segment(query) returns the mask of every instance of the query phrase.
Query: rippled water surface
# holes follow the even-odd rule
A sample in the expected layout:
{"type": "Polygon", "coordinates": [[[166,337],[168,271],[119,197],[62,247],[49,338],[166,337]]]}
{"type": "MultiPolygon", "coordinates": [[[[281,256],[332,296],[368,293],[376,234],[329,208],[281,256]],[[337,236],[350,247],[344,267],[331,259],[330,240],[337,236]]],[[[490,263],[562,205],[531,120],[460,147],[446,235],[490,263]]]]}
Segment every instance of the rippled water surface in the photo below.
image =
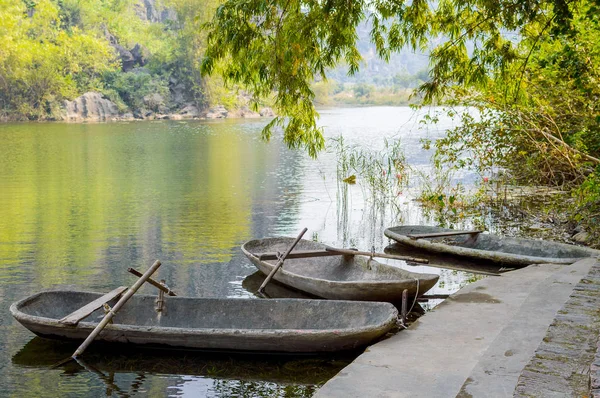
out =
{"type": "MultiPolygon", "coordinates": [[[[158,273],[178,294],[190,296],[256,298],[251,292],[262,279],[238,249],[248,239],[279,235],[295,236],[304,226],[310,229],[306,237],[334,245],[381,250],[388,244],[382,229],[397,222],[415,223],[426,222],[418,206],[407,198],[399,215],[384,210],[374,214],[359,184],[351,187],[344,210],[339,204],[335,171],[337,159],[335,153],[324,153],[315,161],[303,153],[287,150],[278,137],[268,144],[260,140],[260,130],[267,120],[229,120],[216,122],[178,121],[94,124],[0,124],[0,362],[1,396],[114,396],[151,395],[231,397],[236,396],[311,396],[317,385],[329,379],[354,357],[347,355],[313,359],[292,357],[281,358],[181,352],[153,352],[94,345],[86,355],[85,367],[74,363],[53,370],[50,365],[72,353],[74,345],[38,339],[12,319],[8,310],[11,303],[42,289],[73,288],[106,292],[135,280],[126,270],[129,266],[144,270],[157,258],[164,263],[158,273]]],[[[384,137],[400,137],[410,164],[426,169],[429,155],[421,149],[420,138],[434,138],[441,132],[420,130],[419,118],[408,108],[379,108],[323,110],[320,122],[329,138],[342,134],[348,143],[381,148],[384,137]]],[[[466,283],[473,275],[423,266],[410,270],[441,273],[440,284],[431,293],[452,292],[466,283]]],[[[154,294],[153,288],[143,287],[142,292],[154,294]]],[[[451,125],[444,121],[441,130],[451,125]]]]}

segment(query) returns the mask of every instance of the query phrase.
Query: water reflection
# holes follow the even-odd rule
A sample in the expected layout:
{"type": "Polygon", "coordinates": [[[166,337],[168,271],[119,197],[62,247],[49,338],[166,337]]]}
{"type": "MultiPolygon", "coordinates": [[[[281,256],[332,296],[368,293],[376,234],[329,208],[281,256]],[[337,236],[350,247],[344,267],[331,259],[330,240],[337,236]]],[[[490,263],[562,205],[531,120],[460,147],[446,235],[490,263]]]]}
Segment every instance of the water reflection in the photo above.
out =
{"type": "MultiPolygon", "coordinates": [[[[0,309],[0,375],[5,393],[16,396],[101,395],[107,392],[104,379],[93,373],[50,370],[43,363],[24,368],[16,359],[32,335],[13,320],[7,311],[10,303],[48,287],[108,292],[135,279],[125,271],[129,267],[145,269],[157,258],[164,264],[155,279],[165,279],[174,292],[186,296],[254,298],[251,275],[257,271],[238,249],[246,240],[280,235],[295,236],[302,227],[308,227],[311,238],[330,245],[380,251],[388,244],[382,228],[404,221],[412,224],[427,223],[417,205],[406,197],[402,214],[370,207],[359,185],[348,187],[343,202],[338,202],[335,153],[323,153],[315,162],[302,153],[287,150],[278,138],[267,144],[259,139],[264,120],[248,121],[188,122],[173,121],[95,124],[0,124],[0,309]]],[[[214,397],[234,394],[303,396],[336,372],[320,364],[317,378],[289,383],[268,378],[248,381],[237,373],[214,378],[210,372],[196,373],[187,369],[179,354],[170,358],[181,370],[168,370],[166,359],[154,360],[157,369],[143,373],[146,378],[139,381],[136,367],[110,356],[107,367],[89,361],[107,377],[114,371],[114,384],[126,392],[137,379],[146,395],[200,395],[208,390],[214,397]]],[[[401,136],[409,163],[424,168],[429,158],[420,148],[420,138],[433,138],[440,132],[418,130],[418,120],[408,108],[366,108],[323,111],[321,121],[330,137],[342,134],[353,143],[378,146],[384,137],[401,136]]],[[[449,293],[468,281],[470,274],[422,267],[417,272],[431,271],[441,274],[441,284],[430,292],[449,293]]],[[[192,362],[198,369],[229,369],[237,365],[226,358],[217,358],[209,367],[192,362]]],[[[40,346],[25,350],[40,358],[52,347],[40,346]]],[[[149,286],[141,290],[154,295],[149,286]]],[[[282,287],[274,284],[269,288],[276,290],[282,287]]],[[[259,367],[262,360],[248,366],[259,367]]]]}
{"type": "Polygon", "coordinates": [[[307,293],[290,288],[274,280],[270,281],[265,288],[264,295],[257,292],[266,277],[262,272],[258,271],[244,278],[242,284],[243,288],[255,296],[260,298],[264,297],[273,298],[299,298],[306,299],[315,298],[315,297],[307,293]]]}
{"type": "MultiPolygon", "coordinates": [[[[40,375],[40,383],[45,383],[45,378],[67,377],[70,392],[95,392],[95,396],[118,396],[125,397],[159,392],[158,386],[167,390],[172,397],[192,393],[196,396],[218,397],[241,396],[285,396],[289,392],[294,392],[292,396],[309,397],[315,392],[315,383],[323,383],[349,363],[356,354],[352,353],[314,356],[266,356],[231,354],[216,354],[194,351],[175,351],[140,349],[96,343],[86,352],[85,357],[54,368],[55,364],[70,356],[78,345],[71,343],[52,341],[35,337],[12,357],[12,365],[23,370],[44,370],[40,375]],[[78,383],[81,388],[77,390],[78,383]]],[[[50,390],[45,394],[40,389],[39,394],[50,396],[50,390]]]]}

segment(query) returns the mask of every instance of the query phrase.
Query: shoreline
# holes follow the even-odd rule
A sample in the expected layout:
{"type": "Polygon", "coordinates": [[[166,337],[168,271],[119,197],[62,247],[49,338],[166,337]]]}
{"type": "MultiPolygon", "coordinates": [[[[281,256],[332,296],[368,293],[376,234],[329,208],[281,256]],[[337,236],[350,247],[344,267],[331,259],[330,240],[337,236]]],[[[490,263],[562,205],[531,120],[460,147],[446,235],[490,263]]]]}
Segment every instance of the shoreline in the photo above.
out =
{"type": "Polygon", "coordinates": [[[593,389],[598,389],[600,378],[597,365],[600,356],[596,353],[599,317],[594,312],[600,302],[600,262],[595,258],[588,258],[569,265],[534,265],[504,274],[500,277],[486,278],[466,286],[400,333],[372,346],[318,390],[315,397],[424,396],[452,397],[505,396],[545,396],[553,393],[562,396],[575,396],[591,384],[593,389]],[[569,359],[581,352],[588,353],[574,361],[549,358],[543,354],[556,349],[568,350],[569,359]],[[581,328],[581,323],[574,321],[583,321],[587,328],[581,328]],[[561,330],[560,335],[555,331],[557,324],[561,330]],[[577,368],[577,374],[572,374],[572,368],[577,368]],[[561,320],[568,328],[558,324],[561,320]]]}

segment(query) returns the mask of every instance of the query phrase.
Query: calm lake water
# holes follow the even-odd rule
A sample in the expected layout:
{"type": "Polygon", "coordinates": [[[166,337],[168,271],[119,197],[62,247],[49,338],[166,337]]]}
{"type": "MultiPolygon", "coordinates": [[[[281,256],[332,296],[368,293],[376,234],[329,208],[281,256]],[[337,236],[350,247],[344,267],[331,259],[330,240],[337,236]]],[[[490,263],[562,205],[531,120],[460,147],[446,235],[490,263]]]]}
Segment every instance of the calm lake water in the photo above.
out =
{"type": "MultiPolygon", "coordinates": [[[[16,396],[208,396],[213,397],[310,396],[320,384],[332,377],[354,357],[346,355],[316,358],[242,356],[183,352],[175,353],[108,347],[94,343],[84,356],[89,368],[73,364],[53,370],[52,364],[70,355],[77,345],[51,342],[35,337],[10,317],[9,304],[42,289],[72,288],[107,292],[118,286],[133,283],[135,278],[125,271],[130,266],[144,271],[157,258],[164,264],[158,273],[178,295],[213,297],[255,298],[252,290],[262,280],[238,248],[249,239],[280,235],[295,236],[305,226],[309,231],[305,237],[334,245],[381,251],[389,243],[382,229],[400,223],[435,223],[427,219],[408,193],[404,193],[400,213],[385,209],[373,210],[360,183],[350,187],[345,202],[340,201],[336,176],[337,154],[327,151],[314,161],[302,152],[289,151],[277,136],[269,144],[260,140],[260,131],[267,120],[229,120],[212,122],[175,121],[93,124],[0,124],[0,365],[1,395],[16,396]]],[[[409,163],[417,169],[427,170],[429,154],[421,149],[420,138],[437,138],[452,121],[442,121],[437,131],[421,129],[418,116],[404,106],[324,110],[320,122],[329,138],[343,135],[346,143],[382,149],[384,137],[400,137],[409,163]]],[[[452,293],[473,278],[472,274],[423,266],[409,267],[399,262],[389,262],[419,272],[440,273],[440,283],[431,293],[452,293]]],[[[143,293],[156,294],[151,287],[143,287],[143,293]]]]}

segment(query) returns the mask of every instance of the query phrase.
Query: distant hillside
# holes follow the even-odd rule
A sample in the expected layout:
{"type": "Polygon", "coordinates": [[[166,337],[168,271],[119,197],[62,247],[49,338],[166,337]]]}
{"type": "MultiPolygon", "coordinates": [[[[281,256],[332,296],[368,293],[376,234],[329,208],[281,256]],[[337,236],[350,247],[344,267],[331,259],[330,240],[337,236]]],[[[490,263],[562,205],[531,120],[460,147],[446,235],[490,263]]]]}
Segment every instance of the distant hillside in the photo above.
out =
{"type": "Polygon", "coordinates": [[[388,87],[396,86],[404,88],[414,88],[423,81],[427,79],[428,55],[423,53],[415,53],[407,49],[391,55],[389,62],[386,62],[377,57],[374,44],[370,40],[371,25],[367,22],[359,25],[358,32],[358,48],[364,60],[359,71],[353,76],[347,76],[348,68],[342,65],[329,73],[327,77],[340,83],[368,84],[380,87],[388,87]]]}
{"type": "MultiPolygon", "coordinates": [[[[89,120],[197,117],[259,116],[248,109],[246,96],[224,88],[219,78],[203,78],[199,71],[206,38],[199,26],[212,16],[219,0],[14,0],[0,2],[0,120],[89,120]]],[[[363,67],[354,77],[348,77],[346,68],[342,66],[329,72],[331,80],[343,85],[332,90],[338,94],[346,89],[358,93],[358,100],[351,98],[354,94],[337,96],[345,103],[369,103],[371,87],[413,88],[426,77],[427,56],[406,51],[392,56],[389,65],[378,59],[369,38],[369,27],[364,23],[359,29],[359,48],[365,60],[363,67]],[[353,83],[367,85],[352,88],[353,83]]],[[[395,93],[381,97],[385,103],[397,101],[395,93]]],[[[269,109],[262,109],[261,115],[273,114],[269,109]]]]}
{"type": "Polygon", "coordinates": [[[172,0],[16,0],[0,2],[0,118],[33,120],[137,118],[149,118],[166,115],[193,117],[202,114],[217,117],[227,115],[228,111],[222,107],[214,110],[208,109],[211,104],[223,104],[232,108],[244,104],[244,98],[223,89],[219,81],[214,79],[202,79],[199,69],[205,38],[199,26],[212,15],[218,1],[172,0]]]}

